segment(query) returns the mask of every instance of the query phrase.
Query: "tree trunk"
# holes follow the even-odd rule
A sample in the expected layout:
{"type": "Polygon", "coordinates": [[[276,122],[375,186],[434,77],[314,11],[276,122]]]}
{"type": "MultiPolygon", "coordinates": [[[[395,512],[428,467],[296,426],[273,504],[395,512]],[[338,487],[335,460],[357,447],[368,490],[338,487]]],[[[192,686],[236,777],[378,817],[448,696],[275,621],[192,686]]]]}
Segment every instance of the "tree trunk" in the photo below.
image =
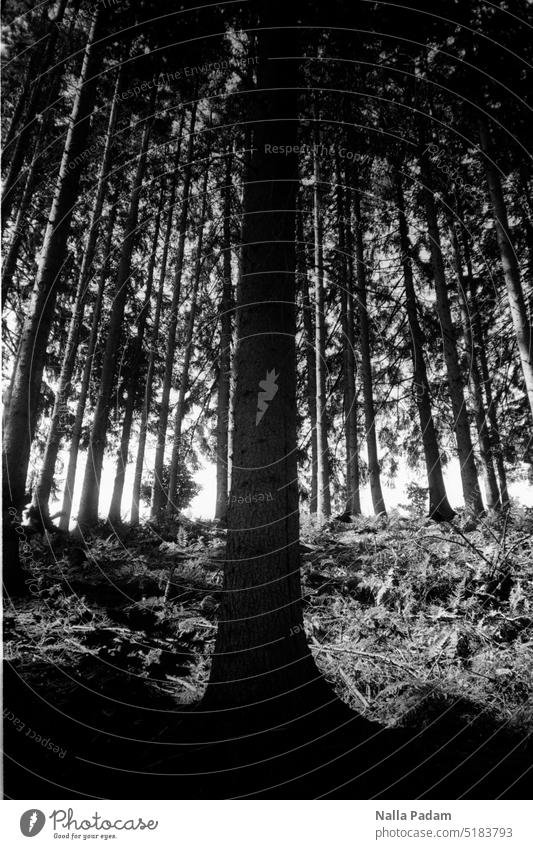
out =
{"type": "Polygon", "coordinates": [[[297,260],[298,277],[301,287],[304,336],[304,343],[306,355],[307,397],[310,425],[309,439],[311,450],[311,487],[309,507],[311,515],[317,514],[318,465],[317,450],[317,408],[315,335],[312,309],[310,301],[307,263],[306,259],[307,255],[302,211],[300,207],[297,219],[297,260]]]}
{"type": "Polygon", "coordinates": [[[340,278],[339,282],[342,336],[342,351],[344,422],[346,461],[346,489],[345,512],[350,515],[357,515],[361,513],[359,488],[360,484],[358,453],[357,412],[355,377],[356,369],[354,342],[353,281],[353,265],[351,235],[351,204],[349,194],[344,195],[338,158],[336,164],[336,192],[338,227],[338,251],[340,271],[340,278]]]}
{"type": "Polygon", "coordinates": [[[185,409],[185,397],[189,381],[189,372],[193,343],[194,325],[196,314],[198,293],[202,269],[202,257],[204,232],[207,208],[207,197],[209,169],[208,161],[210,156],[208,152],[205,166],[202,194],[202,204],[200,214],[200,223],[197,240],[195,268],[193,274],[193,285],[191,295],[190,309],[185,336],[184,358],[180,380],[179,389],[174,421],[172,453],[169,472],[169,479],[168,498],[166,508],[168,513],[177,512],[178,476],[180,464],[181,433],[185,409]]]}
{"type": "Polygon", "coordinates": [[[409,326],[409,344],[413,368],[413,390],[418,412],[427,473],[429,494],[429,516],[436,520],[451,521],[455,514],[449,504],[443,479],[441,459],[432,411],[430,390],[427,374],[424,350],[425,340],[418,318],[418,305],[414,286],[412,265],[409,248],[408,229],[402,180],[400,171],[395,169],[394,176],[396,187],[396,198],[399,217],[399,245],[402,261],[405,295],[405,303],[409,326]]]}
{"type": "MultiPolygon", "coordinates": [[[[306,643],[303,629],[299,567],[296,419],[295,286],[295,214],[298,167],[296,155],[279,156],[269,151],[271,145],[296,145],[297,94],[292,60],[278,58],[262,63],[257,70],[260,95],[254,102],[254,147],[244,197],[243,270],[238,290],[239,336],[235,406],[234,460],[228,520],[228,533],[222,610],[205,704],[222,708],[240,705],[239,724],[246,724],[246,705],[261,711],[265,699],[270,720],[280,709],[286,716],[287,702],[292,699],[295,711],[311,704],[310,692],[319,676],[306,643]]],[[[258,54],[270,57],[286,57],[294,52],[294,30],[268,28],[269,17],[258,31],[258,54]]],[[[267,14],[279,23],[280,3],[270,1],[267,14]]],[[[219,715],[221,721],[229,714],[225,711],[219,715]]]]}
{"type": "Polygon", "coordinates": [[[361,377],[363,389],[366,436],[370,486],[373,508],[376,515],[387,515],[381,487],[380,471],[378,455],[376,429],[370,343],[370,334],[367,301],[367,284],[363,237],[363,227],[359,189],[356,184],[353,199],[353,203],[355,238],[355,252],[357,268],[357,284],[356,289],[358,304],[358,323],[361,360],[361,377]]]}
{"type": "Polygon", "coordinates": [[[150,132],[152,124],[155,104],[156,91],[154,87],[140,145],[137,168],[133,184],[129,208],[124,227],[121,252],[109,325],[107,329],[107,339],[104,353],[99,391],[94,413],[78,518],[78,524],[82,527],[90,527],[98,522],[98,502],[101,475],[107,434],[110,401],[116,371],[117,359],[131,270],[131,258],[137,235],[139,200],[145,171],[150,132]]]}
{"type": "Polygon", "coordinates": [[[226,155],[225,184],[222,191],[223,225],[223,273],[222,294],[220,306],[220,341],[218,371],[216,451],[216,498],[215,519],[219,520],[225,517],[227,509],[228,483],[228,442],[229,420],[231,354],[232,319],[231,314],[233,296],[232,291],[231,232],[231,219],[232,205],[231,201],[233,154],[230,148],[226,155]]]}
{"type": "Polygon", "coordinates": [[[506,206],[499,173],[492,158],[489,131],[484,119],[479,122],[480,139],[491,203],[493,211],[496,233],[508,296],[512,319],[520,357],[529,404],[533,416],[533,326],[528,319],[525,301],[521,283],[518,263],[509,228],[506,206]]]}
{"type": "Polygon", "coordinates": [[[116,468],[113,491],[108,516],[108,522],[120,525],[122,501],[133,417],[138,398],[139,374],[145,331],[149,313],[153,284],[157,249],[159,238],[161,215],[164,196],[164,187],[162,186],[159,204],[156,216],[152,250],[150,256],[144,302],[137,323],[137,330],[130,359],[130,374],[127,382],[126,399],[119,450],[117,455],[116,468]]]}
{"type": "MultiPolygon", "coordinates": [[[[477,514],[483,513],[483,505],[475,462],[467,409],[465,400],[463,380],[459,364],[454,327],[451,312],[440,239],[440,234],[434,196],[431,166],[426,152],[421,154],[421,175],[424,186],[423,192],[430,245],[432,269],[435,286],[437,311],[441,329],[448,384],[452,408],[464,499],[466,508],[477,514]]],[[[421,150],[425,149],[422,143],[421,150]]]]}
{"type": "Polygon", "coordinates": [[[463,248],[467,270],[468,290],[470,299],[471,315],[475,347],[475,354],[478,358],[485,393],[487,414],[489,419],[492,450],[495,460],[498,477],[498,483],[502,507],[507,509],[510,505],[504,460],[498,421],[498,412],[496,402],[492,390],[492,381],[488,366],[485,337],[478,300],[476,280],[473,273],[469,242],[467,233],[463,228],[463,248]]]}
{"type": "Polygon", "coordinates": [[[174,171],[168,203],[168,208],[164,243],[159,282],[159,286],[151,337],[151,342],[142,410],[141,415],[136,463],[134,475],[131,517],[131,524],[136,525],[139,521],[140,496],[149,417],[152,398],[156,355],[158,348],[158,341],[170,242],[174,212],[178,171],[181,153],[182,138],[184,118],[182,114],[178,136],[174,171]]]}
{"type": "Polygon", "coordinates": [[[61,420],[67,408],[67,404],[71,391],[71,383],[78,347],[79,331],[83,322],[86,299],[92,273],[98,235],[101,223],[102,210],[108,185],[108,174],[111,162],[112,140],[117,116],[121,74],[119,69],[109,117],[105,144],[88,231],[88,237],[81,265],[63,361],[51,419],[49,425],[47,440],[39,480],[33,495],[33,502],[43,516],[48,520],[48,506],[62,433],[61,420]]]}
{"type": "Polygon", "coordinates": [[[94,13],[74,102],[60,170],[40,258],[38,271],[27,315],[22,329],[20,353],[14,378],[10,409],[4,438],[5,460],[4,468],[14,505],[20,505],[23,500],[31,444],[36,424],[47,343],[53,319],[59,280],[66,255],[67,241],[76,200],[79,192],[80,177],[83,166],[83,155],[89,135],[91,113],[95,99],[97,78],[95,72],[99,55],[96,44],[99,15],[97,7],[94,13]]]}
{"type": "Polygon", "coordinates": [[[151,509],[151,517],[156,520],[165,506],[166,496],[163,485],[163,471],[170,398],[176,341],[176,332],[182,280],[184,251],[186,238],[194,144],[194,137],[197,105],[195,101],[192,107],[190,120],[188,145],[182,196],[176,264],[173,285],[173,293],[169,319],[162,390],[162,396],[159,413],[157,441],[154,465],[154,478],[151,509]]]}
{"type": "Polygon", "coordinates": [[[73,501],[78,455],[87,398],[89,389],[94,356],[99,332],[104,290],[109,276],[109,269],[113,237],[117,213],[114,198],[109,200],[109,218],[107,224],[107,236],[103,252],[103,261],[93,310],[90,334],[84,356],[84,363],[74,421],[70,434],[69,454],[61,514],[59,525],[60,530],[67,531],[69,527],[73,501]]]}
{"type": "Polygon", "coordinates": [[[317,481],[317,515],[319,522],[331,515],[330,482],[330,475],[326,407],[327,396],[326,389],[326,341],[323,250],[323,235],[321,205],[321,190],[318,151],[320,146],[318,128],[315,132],[314,163],[314,222],[315,328],[316,401],[317,481]]]}
{"type": "Polygon", "coordinates": [[[494,466],[489,432],[483,397],[482,384],[475,352],[473,337],[471,327],[471,317],[465,287],[465,279],[463,275],[462,259],[454,221],[450,213],[448,220],[453,257],[456,271],[458,298],[463,328],[464,348],[465,357],[470,387],[471,399],[479,442],[479,449],[487,508],[494,510],[500,506],[500,494],[498,488],[494,466]]]}

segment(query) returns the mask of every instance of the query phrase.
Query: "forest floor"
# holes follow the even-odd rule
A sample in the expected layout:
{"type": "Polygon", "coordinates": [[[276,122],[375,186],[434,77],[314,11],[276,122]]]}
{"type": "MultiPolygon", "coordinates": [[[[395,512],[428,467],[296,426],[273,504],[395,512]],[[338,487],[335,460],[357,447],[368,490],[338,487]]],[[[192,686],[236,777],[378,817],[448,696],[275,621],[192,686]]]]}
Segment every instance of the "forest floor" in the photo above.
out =
{"type": "Polygon", "coordinates": [[[333,520],[320,531],[307,521],[301,533],[305,625],[308,641],[318,666],[343,702],[351,708],[357,725],[320,750],[315,763],[335,762],[327,774],[306,764],[316,781],[267,793],[264,772],[257,768],[255,791],[227,781],[223,763],[234,762],[223,749],[206,754],[204,746],[190,747],[173,732],[199,701],[207,683],[222,582],[224,532],[213,524],[183,521],[155,529],[149,525],[116,533],[103,525],[85,544],[58,535],[30,538],[21,546],[24,565],[31,578],[29,595],[4,607],[5,679],[6,794],[13,798],[130,798],[162,797],[160,776],[164,774],[169,799],[242,795],[356,797],[379,796],[440,798],[465,796],[519,798],[531,777],[533,714],[533,510],[514,509],[508,516],[471,523],[458,517],[452,526],[415,518],[363,519],[347,524],[333,520]],[[403,783],[394,782],[388,763],[372,784],[365,775],[393,747],[403,783]],[[345,759],[361,729],[380,739],[369,754],[345,759]],[[432,758],[431,766],[411,786],[404,777],[432,758]],[[161,766],[169,745],[174,753],[181,744],[182,753],[169,769],[161,766]],[[416,754],[395,754],[416,739],[416,754]]]}

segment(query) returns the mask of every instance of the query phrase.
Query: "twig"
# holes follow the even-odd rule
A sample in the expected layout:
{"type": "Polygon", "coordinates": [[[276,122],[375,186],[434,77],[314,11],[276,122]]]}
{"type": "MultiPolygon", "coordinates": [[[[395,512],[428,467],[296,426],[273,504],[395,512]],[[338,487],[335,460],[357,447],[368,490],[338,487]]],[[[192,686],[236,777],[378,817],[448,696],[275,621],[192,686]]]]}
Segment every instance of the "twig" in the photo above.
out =
{"type": "Polygon", "coordinates": [[[342,652],[353,655],[372,658],[394,666],[408,672],[414,677],[420,680],[419,676],[414,671],[408,667],[382,655],[360,650],[353,649],[336,646],[327,645],[316,643],[310,647],[316,651],[333,652],[342,652]]]}

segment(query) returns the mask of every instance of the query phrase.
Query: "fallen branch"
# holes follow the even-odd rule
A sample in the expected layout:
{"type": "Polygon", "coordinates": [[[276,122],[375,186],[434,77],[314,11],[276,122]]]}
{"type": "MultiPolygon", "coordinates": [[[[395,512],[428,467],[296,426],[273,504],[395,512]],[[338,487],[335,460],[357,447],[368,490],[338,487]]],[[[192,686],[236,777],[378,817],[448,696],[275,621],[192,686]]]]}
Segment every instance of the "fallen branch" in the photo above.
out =
{"type": "Polygon", "coordinates": [[[367,657],[389,664],[406,671],[418,680],[421,680],[417,674],[409,667],[395,661],[382,655],[370,652],[337,646],[319,644],[316,640],[310,648],[313,650],[328,652],[342,652],[356,656],[367,657]]]}

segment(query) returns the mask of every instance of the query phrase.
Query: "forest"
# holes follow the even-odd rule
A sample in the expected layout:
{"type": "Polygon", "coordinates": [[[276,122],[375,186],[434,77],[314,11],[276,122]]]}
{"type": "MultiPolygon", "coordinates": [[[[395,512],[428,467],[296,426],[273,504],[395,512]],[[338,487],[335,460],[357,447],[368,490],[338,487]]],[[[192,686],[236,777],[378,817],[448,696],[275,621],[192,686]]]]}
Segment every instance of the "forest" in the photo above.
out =
{"type": "Polygon", "coordinates": [[[532,6],[527,0],[395,4],[378,0],[226,0],[206,4],[165,0],[5,0],[2,21],[2,193],[4,772],[6,799],[338,798],[523,798],[531,781],[533,710],[533,172],[531,145],[532,6]]]}

